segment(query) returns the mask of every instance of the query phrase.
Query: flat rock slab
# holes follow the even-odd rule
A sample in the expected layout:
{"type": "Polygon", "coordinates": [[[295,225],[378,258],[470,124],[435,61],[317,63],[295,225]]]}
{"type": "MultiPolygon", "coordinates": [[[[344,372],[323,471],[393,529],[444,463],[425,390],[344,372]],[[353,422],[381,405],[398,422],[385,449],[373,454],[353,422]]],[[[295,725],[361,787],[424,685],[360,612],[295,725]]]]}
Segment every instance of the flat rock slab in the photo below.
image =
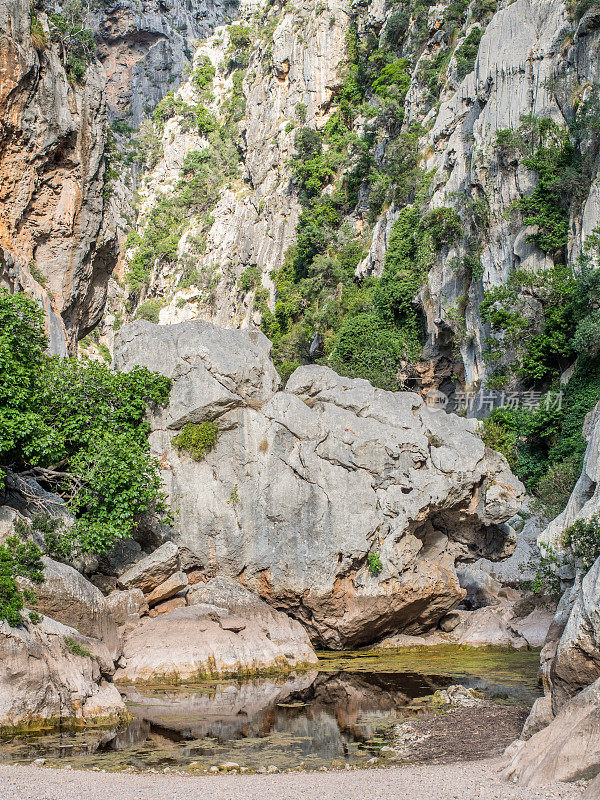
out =
{"type": "Polygon", "coordinates": [[[187,587],[188,583],[187,575],[183,571],[178,571],[172,575],[165,581],[155,588],[151,593],[147,595],[146,599],[149,606],[153,606],[174,596],[187,587]]]}
{"type": "Polygon", "coordinates": [[[146,593],[150,593],[177,571],[179,567],[179,551],[177,545],[172,542],[167,542],[139,561],[119,577],[118,586],[122,589],[139,588],[146,593]]]}

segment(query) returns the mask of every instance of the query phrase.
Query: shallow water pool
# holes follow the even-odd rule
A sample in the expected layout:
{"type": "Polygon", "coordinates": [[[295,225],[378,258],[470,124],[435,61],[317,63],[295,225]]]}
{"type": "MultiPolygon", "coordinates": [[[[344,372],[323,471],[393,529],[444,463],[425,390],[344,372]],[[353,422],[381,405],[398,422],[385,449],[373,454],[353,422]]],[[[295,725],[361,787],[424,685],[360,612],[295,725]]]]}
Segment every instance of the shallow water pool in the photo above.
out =
{"type": "Polygon", "coordinates": [[[331,767],[350,763],[360,765],[384,754],[381,748],[391,745],[407,722],[440,712],[427,701],[438,690],[457,683],[476,689],[494,703],[530,706],[537,693],[538,652],[446,647],[388,651],[370,651],[321,653],[318,669],[281,678],[212,682],[194,686],[120,687],[134,720],[124,728],[86,730],[82,732],[62,731],[6,737],[0,740],[0,761],[26,763],[43,757],[51,764],[69,764],[76,768],[155,770],[176,769],[201,770],[230,761],[252,770],[275,765],[278,769],[331,767]]]}

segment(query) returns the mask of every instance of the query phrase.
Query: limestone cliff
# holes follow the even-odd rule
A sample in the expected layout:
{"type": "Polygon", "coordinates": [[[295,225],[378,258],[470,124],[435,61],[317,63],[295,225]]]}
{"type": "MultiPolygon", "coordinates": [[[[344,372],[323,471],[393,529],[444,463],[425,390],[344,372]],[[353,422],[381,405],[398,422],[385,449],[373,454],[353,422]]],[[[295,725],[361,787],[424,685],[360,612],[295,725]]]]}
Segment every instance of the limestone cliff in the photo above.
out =
{"type": "Polygon", "coordinates": [[[418,633],[431,628],[465,597],[455,573],[455,563],[508,556],[516,546],[512,530],[502,524],[520,508],[523,490],[502,457],[485,447],[477,435],[477,423],[428,408],[416,394],[383,392],[365,381],[342,378],[323,366],[302,367],[293,374],[284,391],[278,391],[279,379],[269,357],[270,343],[259,331],[227,331],[198,320],[165,327],[138,320],[119,331],[115,353],[115,367],[126,372],[139,363],[174,379],[169,407],[153,416],[151,446],[161,464],[166,487],[177,516],[173,532],[181,554],[180,568],[197,570],[206,579],[216,575],[233,578],[277,608],[283,609],[302,622],[315,641],[333,648],[365,644],[392,632],[418,633]],[[215,449],[196,456],[176,438],[187,425],[214,425],[216,441],[215,449]]]}
{"type": "Polygon", "coordinates": [[[39,298],[46,307],[51,350],[63,353],[97,324],[103,313],[108,277],[116,262],[118,247],[103,195],[106,166],[106,103],[103,73],[97,60],[88,64],[84,80],[79,83],[68,71],[58,43],[52,40],[46,14],[41,10],[35,18],[37,28],[33,28],[33,13],[27,0],[11,0],[0,4],[0,53],[2,76],[0,84],[0,175],[2,188],[0,198],[0,281],[14,291],[23,290],[39,298]]]}
{"type": "MultiPolygon", "coordinates": [[[[396,384],[418,389],[441,388],[447,393],[486,385],[517,389],[523,381],[510,367],[520,347],[542,327],[548,286],[523,286],[523,271],[533,274],[568,260],[574,264],[597,224],[597,141],[586,132],[577,145],[586,164],[578,192],[571,187],[562,197],[566,242],[553,250],[536,240],[538,228],[514,207],[534,190],[540,178],[516,147],[502,149],[498,135],[512,130],[518,139],[523,120],[552,120],[561,132],[587,112],[596,80],[597,14],[593,9],[576,21],[561,0],[518,0],[514,3],[418,4],[307,2],[296,5],[239,4],[237,24],[222,26],[195,51],[191,75],[155,120],[150,168],[140,183],[133,230],[155,249],[132,284],[125,273],[141,265],[137,237],[129,238],[121,275],[129,285],[126,317],[140,307],[141,316],[166,323],[199,317],[237,328],[260,323],[271,338],[283,335],[279,360],[331,362],[344,318],[342,281],[313,301],[297,277],[290,323],[275,304],[284,294],[284,276],[274,277],[298,236],[313,236],[313,248],[332,257],[351,244],[363,256],[356,268],[357,283],[382,276],[393,227],[406,203],[419,206],[419,226],[430,224],[440,212],[459,227],[433,247],[412,298],[424,329],[419,352],[395,360],[399,372],[409,366],[396,384]],[[214,148],[208,127],[194,123],[201,106],[224,132],[229,148],[230,169],[209,176],[214,189],[201,204],[188,203],[185,222],[179,215],[157,239],[155,221],[167,196],[180,204],[186,176],[185,157],[203,152],[213,162],[214,148]],[[310,203],[297,168],[297,133],[307,128],[322,133],[329,177],[321,178],[321,200],[332,198],[336,216],[311,234],[310,203]],[[528,328],[521,341],[491,327],[479,309],[488,292],[516,283],[514,302],[528,328]],[[353,106],[351,80],[365,68],[355,57],[356,46],[387,63],[385,77],[362,92],[363,104],[353,106]],[[406,86],[393,82],[391,68],[401,64],[408,77],[406,86]],[[341,118],[348,131],[341,150],[333,156],[341,118]],[[198,70],[210,64],[215,78],[198,83],[198,70]],[[323,307],[333,307],[342,295],[342,313],[332,320],[323,307]],[[414,162],[422,176],[416,184],[408,162],[414,162]],[[175,239],[165,255],[167,232],[175,239]],[[340,190],[349,198],[343,204],[336,200],[340,190]]],[[[112,347],[114,315],[124,317],[123,291],[115,285],[111,313],[100,333],[112,347]]]]}

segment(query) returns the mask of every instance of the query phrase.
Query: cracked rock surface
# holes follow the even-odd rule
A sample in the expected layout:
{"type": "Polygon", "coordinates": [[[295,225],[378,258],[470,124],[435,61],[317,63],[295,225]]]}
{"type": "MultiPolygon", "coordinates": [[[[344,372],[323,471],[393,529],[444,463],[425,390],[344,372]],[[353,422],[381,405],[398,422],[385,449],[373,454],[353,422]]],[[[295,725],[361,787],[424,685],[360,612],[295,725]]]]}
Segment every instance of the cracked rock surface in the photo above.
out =
{"type": "Polygon", "coordinates": [[[114,365],[124,372],[138,363],[173,378],[170,404],[152,417],[151,445],[160,462],[175,517],[174,538],[180,549],[181,568],[237,579],[246,588],[302,622],[315,643],[335,648],[366,644],[392,632],[419,633],[430,628],[465,597],[455,572],[455,562],[509,556],[516,544],[511,530],[502,524],[519,509],[524,490],[501,455],[486,449],[477,433],[477,422],[429,409],[417,394],[406,392],[392,393],[377,389],[366,381],[343,378],[323,366],[298,368],[282,391],[270,358],[270,343],[259,330],[222,330],[202,320],[162,327],[138,320],[118,332],[114,365]],[[218,445],[199,462],[173,446],[171,441],[185,423],[218,420],[218,445]],[[371,566],[378,556],[381,569],[371,566]]]}

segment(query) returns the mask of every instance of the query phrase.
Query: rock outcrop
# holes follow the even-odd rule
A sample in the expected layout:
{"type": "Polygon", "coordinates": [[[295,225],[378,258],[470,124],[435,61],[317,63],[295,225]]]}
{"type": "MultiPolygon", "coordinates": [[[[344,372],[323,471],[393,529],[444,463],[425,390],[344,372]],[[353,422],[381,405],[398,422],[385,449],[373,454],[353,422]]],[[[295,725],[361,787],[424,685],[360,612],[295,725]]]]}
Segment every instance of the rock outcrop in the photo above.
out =
{"type": "Polygon", "coordinates": [[[193,40],[202,40],[210,34],[216,25],[234,17],[237,2],[220,2],[216,0],[168,0],[151,0],[142,4],[126,0],[125,2],[101,4],[94,8],[90,23],[95,31],[98,42],[98,56],[106,74],[106,91],[108,106],[115,117],[125,119],[134,127],[138,128],[144,117],[167,93],[178,87],[190,62],[190,45],[193,40]]]}
{"type": "Polygon", "coordinates": [[[125,705],[111,680],[114,670],[112,659],[106,647],[98,640],[83,636],[74,629],[46,617],[37,626],[10,628],[5,621],[0,623],[0,728],[19,727],[25,729],[45,728],[60,725],[64,727],[83,725],[87,722],[115,722],[127,717],[125,705]]]}
{"type": "Polygon", "coordinates": [[[104,196],[107,126],[104,76],[98,62],[94,60],[87,67],[84,79],[80,84],[67,74],[56,43],[51,42],[46,15],[41,10],[37,19],[45,41],[31,39],[30,0],[13,0],[0,4],[0,61],[2,72],[0,88],[0,284],[14,291],[24,291],[40,299],[46,311],[46,326],[52,352],[63,354],[98,323],[104,310],[108,279],[118,257],[118,243],[104,196]]]}
{"type": "Polygon", "coordinates": [[[335,648],[371,642],[391,632],[419,633],[432,627],[464,598],[454,568],[455,562],[508,556],[514,546],[513,534],[502,524],[519,509],[523,490],[500,455],[486,449],[476,431],[477,423],[429,409],[417,395],[408,392],[390,393],[373,388],[367,381],[344,379],[325,367],[302,367],[293,374],[284,391],[277,391],[278,377],[269,359],[270,344],[261,332],[221,330],[201,320],[164,327],[138,321],[119,331],[114,365],[124,371],[139,363],[174,379],[170,405],[152,419],[151,446],[163,465],[163,475],[176,516],[175,539],[180,549],[180,568],[233,578],[277,608],[302,621],[314,641],[335,648]],[[172,444],[173,437],[186,424],[217,420],[219,442],[200,462],[172,444]]]}
{"type": "Polygon", "coordinates": [[[117,671],[116,680],[127,683],[159,682],[166,683],[194,682],[207,677],[252,675],[268,671],[287,671],[316,664],[317,658],[301,625],[281,612],[277,611],[233,581],[223,578],[215,578],[196,586],[188,598],[189,606],[176,609],[167,614],[144,620],[127,638],[124,651],[125,666],[117,671]]]}
{"type": "Polygon", "coordinates": [[[549,725],[533,735],[527,742],[519,740],[509,747],[506,753],[511,762],[504,773],[507,778],[513,778],[528,786],[547,784],[551,780],[570,781],[595,777],[600,771],[600,680],[597,680],[566,703],[549,725]]]}
{"type": "MultiPolygon", "coordinates": [[[[531,785],[552,779],[563,780],[595,777],[600,771],[600,585],[600,557],[588,571],[579,570],[571,587],[567,589],[560,601],[541,654],[541,675],[546,696],[538,700],[532,710],[520,740],[507,750],[506,775],[531,785]]],[[[600,436],[600,419],[596,409],[590,417],[588,443],[581,475],[565,509],[540,535],[540,542],[552,544],[560,553],[563,531],[576,519],[588,519],[600,509],[597,488],[597,476],[600,436]]]]}
{"type": "Polygon", "coordinates": [[[106,646],[113,660],[117,660],[121,654],[122,644],[117,628],[103,594],[76,570],[72,567],[44,556],[44,582],[34,587],[36,599],[36,611],[77,630],[82,635],[101,640],[106,646]]]}

